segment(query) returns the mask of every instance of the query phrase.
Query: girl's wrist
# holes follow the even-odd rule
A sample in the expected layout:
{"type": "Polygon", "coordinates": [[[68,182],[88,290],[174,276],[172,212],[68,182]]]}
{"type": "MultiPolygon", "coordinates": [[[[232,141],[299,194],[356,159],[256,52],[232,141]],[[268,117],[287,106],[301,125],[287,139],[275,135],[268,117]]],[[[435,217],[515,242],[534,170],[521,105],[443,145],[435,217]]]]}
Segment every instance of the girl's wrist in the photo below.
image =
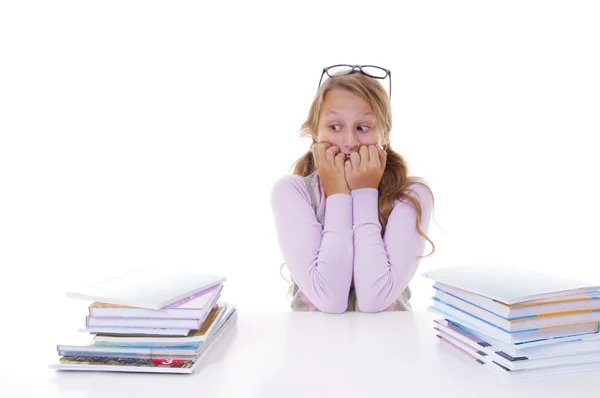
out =
{"type": "Polygon", "coordinates": [[[344,189],[341,189],[333,190],[329,193],[326,192],[326,196],[328,197],[337,194],[345,194],[349,195],[351,194],[351,190],[348,188],[344,189]]]}

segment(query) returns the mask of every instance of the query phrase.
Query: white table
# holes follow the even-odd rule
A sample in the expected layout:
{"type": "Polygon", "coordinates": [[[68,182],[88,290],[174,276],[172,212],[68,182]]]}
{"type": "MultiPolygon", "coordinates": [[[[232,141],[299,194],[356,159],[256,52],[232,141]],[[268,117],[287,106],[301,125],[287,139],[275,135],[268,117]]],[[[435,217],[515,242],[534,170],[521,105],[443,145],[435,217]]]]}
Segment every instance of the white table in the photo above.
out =
{"type": "Polygon", "coordinates": [[[297,397],[392,397],[563,397],[598,393],[600,389],[600,372],[592,372],[525,380],[507,380],[491,372],[438,339],[432,328],[433,314],[425,312],[402,312],[371,314],[353,313],[330,315],[319,313],[291,313],[240,313],[238,322],[209,353],[195,374],[188,375],[72,372],[57,372],[47,368],[47,364],[9,358],[13,366],[2,365],[0,378],[1,396],[74,397],[104,398],[133,397],[213,398],[224,397],[290,398],[297,397]]]}

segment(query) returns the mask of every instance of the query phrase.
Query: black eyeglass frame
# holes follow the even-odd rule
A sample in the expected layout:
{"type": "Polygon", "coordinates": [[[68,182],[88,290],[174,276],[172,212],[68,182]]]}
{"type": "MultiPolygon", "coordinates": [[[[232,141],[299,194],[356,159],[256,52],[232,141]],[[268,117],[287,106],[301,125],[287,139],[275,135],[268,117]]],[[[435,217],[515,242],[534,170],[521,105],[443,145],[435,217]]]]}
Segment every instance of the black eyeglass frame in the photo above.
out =
{"type": "Polygon", "coordinates": [[[384,79],[389,76],[389,96],[391,100],[391,87],[392,89],[391,80],[391,71],[387,69],[378,66],[372,65],[357,65],[341,64],[337,64],[323,68],[318,87],[319,88],[322,82],[323,75],[326,73],[330,78],[337,76],[348,75],[356,72],[357,69],[362,74],[372,78],[380,79],[384,79]],[[362,70],[367,67],[376,68],[385,71],[386,75],[382,77],[372,75],[362,70]],[[351,68],[348,73],[332,75],[329,74],[329,70],[341,66],[349,67],[351,68]]]}

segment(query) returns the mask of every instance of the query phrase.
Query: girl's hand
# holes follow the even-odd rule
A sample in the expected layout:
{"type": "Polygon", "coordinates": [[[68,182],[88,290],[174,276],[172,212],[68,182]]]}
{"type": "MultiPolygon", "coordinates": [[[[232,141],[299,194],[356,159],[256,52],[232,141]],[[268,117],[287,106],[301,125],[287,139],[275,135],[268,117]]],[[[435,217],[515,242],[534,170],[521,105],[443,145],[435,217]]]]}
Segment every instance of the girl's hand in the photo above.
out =
{"type": "Polygon", "coordinates": [[[387,153],[378,146],[374,145],[361,146],[358,152],[351,153],[350,160],[345,161],[345,174],[348,185],[351,190],[363,188],[373,188],[378,189],[386,165],[387,153]]]}
{"type": "Polygon", "coordinates": [[[312,150],[316,168],[324,188],[327,197],[337,193],[343,193],[350,194],[350,189],[346,181],[344,165],[345,155],[339,151],[339,147],[326,143],[318,143],[313,145],[312,150]]]}

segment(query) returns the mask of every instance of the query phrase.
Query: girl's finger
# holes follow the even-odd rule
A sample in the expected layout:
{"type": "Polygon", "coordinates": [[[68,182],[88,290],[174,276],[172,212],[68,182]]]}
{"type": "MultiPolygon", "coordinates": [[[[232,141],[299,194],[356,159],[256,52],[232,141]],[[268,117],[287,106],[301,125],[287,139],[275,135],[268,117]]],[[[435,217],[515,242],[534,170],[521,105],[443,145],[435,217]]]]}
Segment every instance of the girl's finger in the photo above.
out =
{"type": "Polygon", "coordinates": [[[380,161],[379,163],[380,157],[378,151],[378,149],[376,145],[369,145],[368,149],[369,155],[369,165],[373,168],[380,169],[380,161]]]}
{"type": "Polygon", "coordinates": [[[312,152],[315,165],[315,166],[320,165],[319,149],[318,145],[320,144],[316,144],[311,148],[311,152],[312,152]]]}
{"type": "Polygon", "coordinates": [[[327,160],[333,162],[334,157],[339,153],[339,147],[335,146],[330,146],[329,148],[325,150],[325,153],[327,160]]]}
{"type": "Polygon", "coordinates": [[[352,172],[352,167],[353,169],[352,163],[350,159],[345,159],[344,164],[345,173],[345,177],[347,180],[349,175],[350,176],[352,172]]]}
{"type": "Polygon", "coordinates": [[[367,146],[361,146],[359,150],[360,157],[361,159],[361,163],[366,164],[364,165],[368,164],[369,160],[369,151],[367,146]]]}
{"type": "Polygon", "coordinates": [[[326,143],[319,143],[315,145],[316,149],[315,151],[318,159],[319,163],[320,164],[325,161],[326,161],[325,151],[329,148],[330,144],[326,143]]]}
{"type": "Polygon", "coordinates": [[[352,167],[353,170],[358,170],[360,166],[361,161],[361,157],[358,152],[352,152],[350,156],[350,160],[352,167]]]}
{"type": "Polygon", "coordinates": [[[335,156],[335,165],[336,169],[341,170],[345,169],[344,168],[345,155],[342,153],[340,153],[335,156]]]}
{"type": "Polygon", "coordinates": [[[320,148],[322,158],[325,159],[326,157],[326,152],[331,146],[331,144],[327,143],[321,143],[320,148]]]}
{"type": "Polygon", "coordinates": [[[336,164],[335,159],[338,152],[339,154],[339,148],[336,146],[330,146],[325,152],[325,159],[328,165],[332,168],[336,166],[336,164]]]}

